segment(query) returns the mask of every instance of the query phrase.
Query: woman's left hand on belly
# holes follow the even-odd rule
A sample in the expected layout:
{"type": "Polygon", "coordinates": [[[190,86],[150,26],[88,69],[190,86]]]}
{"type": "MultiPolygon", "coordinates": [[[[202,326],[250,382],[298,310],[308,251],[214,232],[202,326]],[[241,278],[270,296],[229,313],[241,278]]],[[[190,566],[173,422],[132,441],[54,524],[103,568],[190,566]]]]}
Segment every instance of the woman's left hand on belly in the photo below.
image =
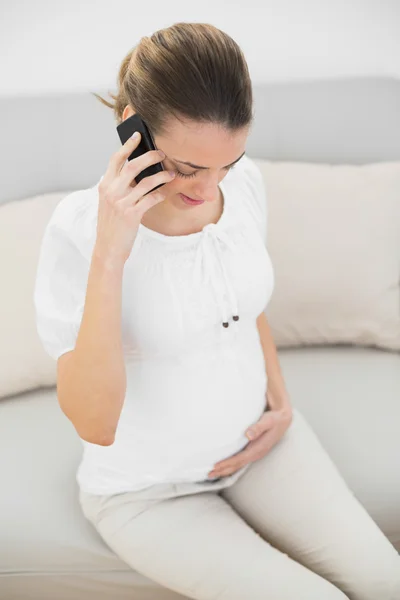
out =
{"type": "Polygon", "coordinates": [[[251,440],[243,450],[229,458],[215,464],[213,469],[209,474],[210,478],[227,476],[232,474],[248,464],[256,461],[264,457],[277,442],[282,438],[292,421],[292,411],[289,405],[287,407],[265,411],[259,420],[246,431],[247,437],[251,440]],[[250,432],[254,432],[253,436],[250,432]]]}

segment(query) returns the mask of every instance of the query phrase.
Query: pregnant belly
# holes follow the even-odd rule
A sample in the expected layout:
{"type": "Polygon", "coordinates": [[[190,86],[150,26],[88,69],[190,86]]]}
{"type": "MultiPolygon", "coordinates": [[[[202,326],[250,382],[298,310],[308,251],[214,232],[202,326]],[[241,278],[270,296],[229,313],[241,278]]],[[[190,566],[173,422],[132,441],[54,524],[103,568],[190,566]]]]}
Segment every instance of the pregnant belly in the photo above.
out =
{"type": "Polygon", "coordinates": [[[151,464],[165,473],[178,471],[203,472],[211,469],[214,463],[228,457],[244,448],[249,442],[245,434],[248,427],[258,421],[266,407],[266,378],[264,358],[258,337],[254,334],[253,342],[236,355],[225,354],[220,356],[204,355],[201,361],[201,372],[199,376],[199,362],[189,358],[176,369],[174,363],[159,363],[156,370],[145,364],[128,374],[128,393],[121,416],[117,436],[134,445],[136,458],[139,451],[147,465],[151,464]]]}
{"type": "MultiPolygon", "coordinates": [[[[254,389],[249,391],[246,397],[226,397],[204,399],[203,403],[186,404],[184,409],[175,405],[175,411],[169,404],[169,410],[162,415],[147,415],[147,419],[137,415],[134,428],[131,424],[124,426],[121,421],[117,438],[123,446],[129,443],[131,448],[129,455],[136,465],[146,465],[146,473],[159,478],[169,478],[175,481],[187,479],[204,479],[215,463],[229,457],[243,449],[250,442],[245,434],[247,428],[258,420],[265,409],[265,398],[263,394],[254,395],[254,389]]],[[[128,468],[130,458],[125,454],[128,468]]]]}

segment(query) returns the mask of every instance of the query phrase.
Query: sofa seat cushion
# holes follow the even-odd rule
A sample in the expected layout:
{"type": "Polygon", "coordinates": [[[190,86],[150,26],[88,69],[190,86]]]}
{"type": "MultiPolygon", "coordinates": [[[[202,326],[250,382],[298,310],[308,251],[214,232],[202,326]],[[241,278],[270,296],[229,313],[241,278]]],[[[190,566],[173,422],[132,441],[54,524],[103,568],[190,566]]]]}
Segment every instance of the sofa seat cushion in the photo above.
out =
{"type": "Polygon", "coordinates": [[[0,597],[9,600],[103,600],[185,600],[183,596],[165,588],[134,571],[110,550],[93,527],[82,514],[78,499],[78,488],[75,477],[82,450],[81,442],[72,425],[60,410],[55,388],[43,388],[35,391],[6,398],[0,403],[0,459],[2,478],[2,493],[0,497],[0,597]]]}

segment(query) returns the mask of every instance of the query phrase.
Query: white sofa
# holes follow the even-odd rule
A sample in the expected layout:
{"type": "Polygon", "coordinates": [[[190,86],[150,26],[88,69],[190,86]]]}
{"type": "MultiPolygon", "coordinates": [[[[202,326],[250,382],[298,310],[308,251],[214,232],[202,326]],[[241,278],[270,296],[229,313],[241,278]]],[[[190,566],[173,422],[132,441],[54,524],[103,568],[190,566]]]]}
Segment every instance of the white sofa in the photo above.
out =
{"type": "MultiPolygon", "coordinates": [[[[276,278],[275,293],[266,312],[273,329],[293,406],[302,411],[319,436],[350,487],[394,545],[400,551],[400,262],[400,81],[387,79],[362,78],[255,86],[256,120],[246,149],[249,156],[256,159],[265,179],[268,203],[268,237],[276,278]]],[[[0,515],[0,598],[6,600],[172,600],[183,598],[132,570],[110,550],[80,512],[75,474],[81,454],[81,443],[71,423],[65,418],[57,402],[55,363],[44,352],[36,333],[32,295],[41,237],[47,221],[59,200],[72,190],[93,186],[104,171],[110,155],[119,145],[112,113],[89,94],[64,96],[0,99],[2,180],[0,187],[1,300],[0,325],[0,448],[1,474],[0,515]]]]}

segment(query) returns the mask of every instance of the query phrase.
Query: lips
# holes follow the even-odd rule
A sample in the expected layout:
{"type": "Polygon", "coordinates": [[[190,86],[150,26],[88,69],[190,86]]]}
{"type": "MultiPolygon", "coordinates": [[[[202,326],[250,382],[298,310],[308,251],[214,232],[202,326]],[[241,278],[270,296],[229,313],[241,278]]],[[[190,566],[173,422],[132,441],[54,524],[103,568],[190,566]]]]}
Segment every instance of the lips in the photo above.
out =
{"type": "Polygon", "coordinates": [[[192,200],[198,202],[203,202],[203,199],[196,199],[188,196],[184,194],[181,194],[190,200],[192,200]]]}
{"type": "Polygon", "coordinates": [[[202,200],[196,200],[189,197],[181,193],[180,194],[180,195],[183,201],[188,205],[194,206],[203,204],[206,201],[202,200]]]}

